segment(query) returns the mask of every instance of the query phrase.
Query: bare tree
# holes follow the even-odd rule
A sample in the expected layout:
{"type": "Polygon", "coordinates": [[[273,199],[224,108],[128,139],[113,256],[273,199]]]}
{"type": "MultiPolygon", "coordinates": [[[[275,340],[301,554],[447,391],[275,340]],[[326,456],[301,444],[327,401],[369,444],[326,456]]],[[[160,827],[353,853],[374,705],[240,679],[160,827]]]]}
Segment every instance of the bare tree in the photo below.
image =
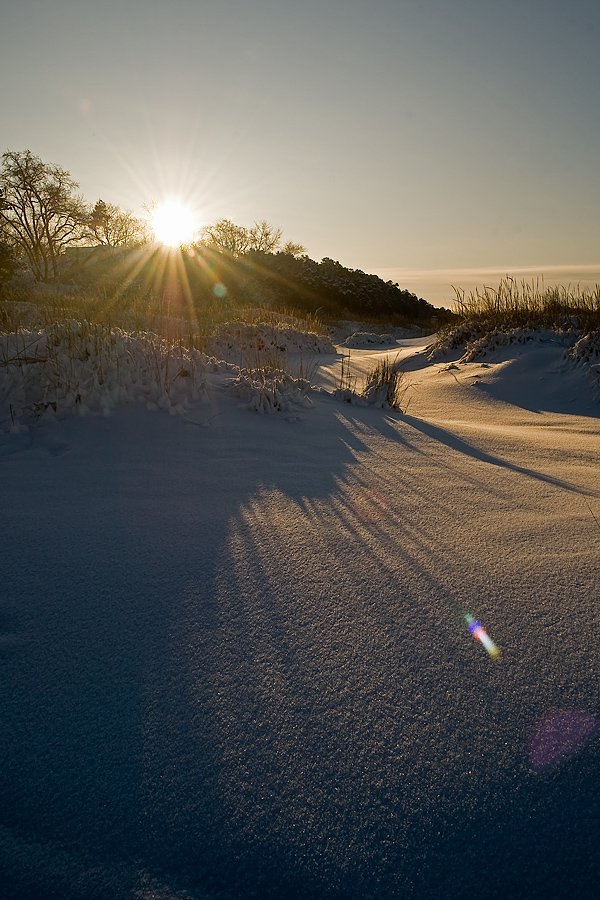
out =
{"type": "Polygon", "coordinates": [[[307,251],[305,246],[295,242],[291,241],[287,241],[281,249],[281,252],[287,255],[295,257],[299,257],[305,255],[307,251]]]}
{"type": "Polygon", "coordinates": [[[247,252],[250,248],[250,235],[248,229],[242,226],[237,225],[228,219],[221,219],[213,225],[206,226],[203,232],[202,239],[205,244],[221,252],[229,253],[234,256],[239,256],[247,252]]]}
{"type": "Polygon", "coordinates": [[[146,243],[148,239],[147,227],[141,219],[135,217],[130,211],[121,209],[117,206],[99,199],[92,209],[86,224],[85,238],[101,245],[117,247],[134,247],[146,243]]]}
{"type": "Polygon", "coordinates": [[[257,222],[250,228],[238,225],[227,219],[222,219],[213,225],[207,226],[203,232],[203,242],[208,246],[223,252],[227,252],[234,256],[240,256],[250,252],[275,253],[281,248],[282,252],[295,256],[299,256],[306,252],[304,246],[288,241],[282,248],[282,230],[273,226],[264,220],[257,222]]]}
{"type": "Polygon", "coordinates": [[[3,154],[0,175],[0,220],[27,258],[36,280],[46,282],[58,275],[58,259],[68,245],[81,239],[83,226],[88,215],[88,209],[82,198],[76,193],[79,186],[66,169],[45,163],[38,157],[27,151],[10,151],[3,154]]]}
{"type": "Polygon", "coordinates": [[[282,232],[281,228],[275,228],[264,220],[256,223],[249,231],[249,236],[250,244],[249,249],[254,251],[271,253],[276,251],[281,244],[282,232]]]}
{"type": "Polygon", "coordinates": [[[11,233],[10,234],[4,223],[0,218],[0,295],[2,292],[3,284],[11,279],[19,267],[21,254],[19,248],[15,243],[11,233]]]}

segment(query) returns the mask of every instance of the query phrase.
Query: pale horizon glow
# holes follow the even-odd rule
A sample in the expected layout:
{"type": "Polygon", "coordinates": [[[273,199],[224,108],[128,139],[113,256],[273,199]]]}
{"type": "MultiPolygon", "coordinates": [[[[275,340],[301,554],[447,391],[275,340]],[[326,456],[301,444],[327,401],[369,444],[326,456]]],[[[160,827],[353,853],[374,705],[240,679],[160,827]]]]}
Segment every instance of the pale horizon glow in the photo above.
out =
{"type": "Polygon", "coordinates": [[[420,296],[437,306],[450,308],[455,300],[454,287],[463,290],[467,294],[471,291],[486,286],[497,287],[501,279],[510,276],[518,282],[539,282],[540,286],[564,285],[592,291],[600,284],[600,262],[589,265],[571,265],[507,266],[432,269],[410,269],[399,267],[376,268],[372,271],[386,281],[390,280],[420,296]]]}
{"type": "Polygon", "coordinates": [[[454,0],[343,0],[291,2],[279,0],[224,0],[199,4],[176,0],[167,6],[154,0],[106,1],[101,5],[72,0],[22,0],[6,6],[0,36],[0,74],[11,89],[0,96],[3,150],[27,150],[72,172],[89,204],[100,198],[137,213],[163,196],[177,196],[202,213],[206,225],[225,217],[245,227],[263,219],[282,229],[284,239],[301,243],[313,259],[328,257],[363,271],[517,270],[595,267],[598,259],[600,121],[598,114],[600,4],[595,0],[567,4],[546,0],[454,0]]]}

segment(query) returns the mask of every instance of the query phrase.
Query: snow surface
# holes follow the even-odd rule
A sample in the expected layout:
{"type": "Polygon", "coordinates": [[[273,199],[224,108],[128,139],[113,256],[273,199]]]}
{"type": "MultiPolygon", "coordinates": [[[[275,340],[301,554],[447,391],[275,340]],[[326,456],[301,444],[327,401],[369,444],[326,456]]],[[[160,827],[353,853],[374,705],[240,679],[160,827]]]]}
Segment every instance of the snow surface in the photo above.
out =
{"type": "MultiPolygon", "coordinates": [[[[327,391],[304,391],[307,400],[268,417],[254,414],[230,367],[202,363],[201,393],[178,398],[178,415],[158,408],[154,382],[120,402],[87,406],[89,414],[26,417],[18,430],[5,421],[0,436],[0,472],[3,506],[0,650],[2,655],[0,873],[3,897],[38,898],[575,897],[594,897],[600,873],[599,738],[600,410],[593,364],[572,362],[558,343],[539,341],[496,346],[481,360],[460,362],[462,351],[431,364],[423,351],[430,339],[400,340],[391,351],[363,350],[350,354],[355,372],[365,372],[387,353],[398,358],[412,386],[407,414],[340,404],[327,391]],[[465,630],[464,611],[479,618],[503,652],[496,664],[465,630]]],[[[313,382],[330,390],[339,374],[340,355],[318,356],[313,382]]]]}

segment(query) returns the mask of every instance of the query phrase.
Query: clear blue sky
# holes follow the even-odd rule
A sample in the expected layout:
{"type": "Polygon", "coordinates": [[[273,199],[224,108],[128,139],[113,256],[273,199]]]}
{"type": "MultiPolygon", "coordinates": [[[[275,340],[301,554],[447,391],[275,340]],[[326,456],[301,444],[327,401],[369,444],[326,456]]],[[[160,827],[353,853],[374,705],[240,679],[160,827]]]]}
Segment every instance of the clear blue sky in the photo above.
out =
{"type": "Polygon", "coordinates": [[[211,221],[225,215],[245,225],[263,217],[284,229],[285,237],[305,244],[311,257],[331,256],[350,266],[372,271],[385,267],[428,268],[593,265],[600,263],[600,3],[596,0],[298,0],[170,0],[169,4],[146,0],[12,0],[0,15],[1,149],[27,149],[70,170],[91,202],[99,197],[134,210],[170,191],[184,195],[211,221]]]}

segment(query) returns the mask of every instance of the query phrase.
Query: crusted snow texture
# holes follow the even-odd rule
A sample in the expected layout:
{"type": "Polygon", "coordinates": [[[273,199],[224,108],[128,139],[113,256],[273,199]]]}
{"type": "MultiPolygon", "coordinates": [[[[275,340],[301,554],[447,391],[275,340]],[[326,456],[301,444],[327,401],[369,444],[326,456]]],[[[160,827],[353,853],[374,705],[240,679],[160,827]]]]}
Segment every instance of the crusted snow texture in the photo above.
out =
{"type": "Polygon", "coordinates": [[[381,334],[369,332],[363,332],[357,331],[352,334],[343,341],[341,345],[351,348],[356,348],[383,347],[392,346],[397,343],[397,339],[391,334],[387,333],[381,334]]]}
{"type": "Polygon", "coordinates": [[[242,369],[232,385],[245,406],[250,409],[263,413],[285,412],[299,408],[308,408],[313,405],[309,395],[311,391],[311,383],[305,379],[295,378],[280,370],[262,370],[242,369]]]}
{"type": "Polygon", "coordinates": [[[301,352],[323,354],[335,353],[335,348],[328,337],[314,333],[306,333],[291,327],[282,328],[264,324],[226,323],[219,326],[208,340],[205,349],[208,354],[243,365],[252,360],[256,354],[283,354],[287,352],[301,352]]]}
{"type": "Polygon", "coordinates": [[[0,417],[4,428],[18,429],[29,419],[68,413],[85,414],[89,412],[108,414],[118,403],[130,401],[142,402],[151,409],[160,408],[172,413],[183,412],[187,403],[206,397],[206,360],[199,351],[169,342],[151,333],[128,333],[115,328],[72,320],[43,328],[0,334],[0,417]]]}

